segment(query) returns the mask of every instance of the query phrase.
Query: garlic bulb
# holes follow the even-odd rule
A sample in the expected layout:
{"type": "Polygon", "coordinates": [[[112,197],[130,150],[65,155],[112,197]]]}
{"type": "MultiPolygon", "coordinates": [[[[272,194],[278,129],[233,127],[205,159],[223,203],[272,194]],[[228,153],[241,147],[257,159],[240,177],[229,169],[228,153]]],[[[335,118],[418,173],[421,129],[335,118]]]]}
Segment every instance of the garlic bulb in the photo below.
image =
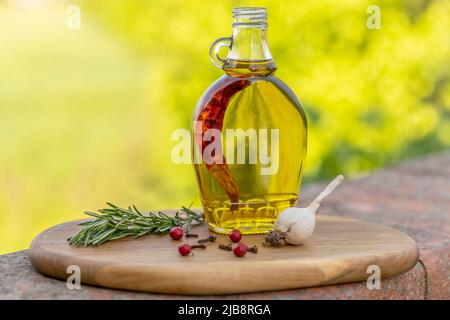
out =
{"type": "Polygon", "coordinates": [[[291,207],[282,211],[274,225],[274,229],[279,231],[285,234],[285,239],[287,243],[297,245],[302,244],[305,240],[311,236],[314,231],[315,227],[315,211],[311,208],[301,208],[291,207]]]}
{"type": "Polygon", "coordinates": [[[327,196],[340,184],[344,177],[339,175],[310,203],[308,207],[304,208],[291,207],[284,210],[280,213],[274,225],[274,230],[269,233],[266,238],[266,245],[276,246],[280,246],[286,243],[297,245],[301,244],[314,233],[316,218],[315,214],[320,205],[320,202],[327,196]]]}

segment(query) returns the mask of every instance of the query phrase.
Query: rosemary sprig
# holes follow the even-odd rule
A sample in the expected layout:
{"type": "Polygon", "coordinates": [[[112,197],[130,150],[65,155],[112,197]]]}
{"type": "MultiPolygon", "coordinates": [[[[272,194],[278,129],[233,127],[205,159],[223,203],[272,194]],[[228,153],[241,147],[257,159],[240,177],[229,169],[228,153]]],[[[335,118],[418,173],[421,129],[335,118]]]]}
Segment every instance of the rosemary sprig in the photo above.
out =
{"type": "Polygon", "coordinates": [[[142,214],[134,205],[127,209],[121,208],[111,203],[107,202],[108,208],[98,210],[98,213],[87,211],[84,213],[93,217],[93,220],[80,223],[83,227],[77,234],[68,239],[70,245],[77,246],[97,246],[111,240],[115,240],[130,236],[137,238],[149,234],[164,234],[169,232],[172,227],[177,226],[181,226],[188,232],[191,225],[202,223],[204,219],[203,214],[199,214],[183,206],[181,211],[176,212],[172,218],[162,212],[154,213],[150,213],[147,215],[142,214]]]}

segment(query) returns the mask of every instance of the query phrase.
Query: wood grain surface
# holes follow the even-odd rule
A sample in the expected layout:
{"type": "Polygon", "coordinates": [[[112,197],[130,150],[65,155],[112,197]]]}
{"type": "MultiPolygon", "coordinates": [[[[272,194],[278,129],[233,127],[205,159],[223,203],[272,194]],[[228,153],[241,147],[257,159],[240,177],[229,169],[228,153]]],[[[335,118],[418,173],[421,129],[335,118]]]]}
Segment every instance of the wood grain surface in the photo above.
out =
{"type": "MultiPolygon", "coordinates": [[[[169,236],[149,236],[138,239],[129,238],[110,242],[97,247],[80,248],[69,246],[66,239],[77,232],[81,227],[77,225],[81,220],[69,222],[55,226],[38,235],[32,242],[29,253],[34,267],[43,274],[65,280],[71,275],[66,272],[68,266],[75,265],[80,266],[82,283],[112,288],[165,293],[202,295],[253,292],[296,288],[361,281],[368,279],[367,266],[372,265],[379,265],[382,277],[388,277],[408,270],[414,266],[419,256],[418,248],[414,240],[402,233],[389,227],[347,218],[318,215],[315,234],[300,246],[288,246],[280,248],[268,248],[261,246],[263,235],[244,236],[243,241],[248,245],[258,245],[260,251],[256,254],[249,253],[240,259],[231,253],[218,249],[218,243],[229,243],[227,236],[217,235],[217,242],[210,244],[206,250],[195,249],[193,256],[183,257],[178,254],[177,247],[182,242],[171,240],[169,236]]],[[[196,226],[192,231],[205,238],[210,233],[206,225],[196,226]]],[[[196,244],[195,237],[183,241],[196,244]]],[[[174,210],[165,210],[167,214],[172,214],[174,210]]]]}

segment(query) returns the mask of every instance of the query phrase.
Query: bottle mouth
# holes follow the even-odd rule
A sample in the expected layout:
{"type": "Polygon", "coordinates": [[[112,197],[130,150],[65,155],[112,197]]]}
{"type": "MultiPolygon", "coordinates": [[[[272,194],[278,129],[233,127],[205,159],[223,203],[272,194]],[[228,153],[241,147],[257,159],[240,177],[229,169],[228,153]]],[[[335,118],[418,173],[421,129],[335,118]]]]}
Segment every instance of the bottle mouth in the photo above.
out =
{"type": "Polygon", "coordinates": [[[267,27],[267,9],[264,7],[238,7],[233,9],[232,13],[233,19],[233,27],[267,27]]]}

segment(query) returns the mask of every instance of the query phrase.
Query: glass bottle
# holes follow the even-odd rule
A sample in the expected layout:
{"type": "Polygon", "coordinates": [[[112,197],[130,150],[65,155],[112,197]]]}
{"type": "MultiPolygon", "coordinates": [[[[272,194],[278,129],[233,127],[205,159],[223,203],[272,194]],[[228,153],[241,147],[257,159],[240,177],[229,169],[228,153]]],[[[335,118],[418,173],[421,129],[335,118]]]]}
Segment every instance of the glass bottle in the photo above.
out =
{"type": "Polygon", "coordinates": [[[273,224],[280,211],[295,204],[297,200],[306,153],[307,141],[307,121],[301,105],[292,91],[274,75],[276,67],[267,43],[267,13],[265,8],[253,7],[242,7],[233,9],[233,33],[231,38],[220,38],[213,43],[210,50],[210,57],[214,65],[224,70],[225,74],[211,85],[201,97],[194,112],[193,119],[193,161],[202,204],[210,229],[219,233],[228,233],[235,228],[246,234],[264,233],[272,229],[273,224]],[[218,53],[221,47],[229,47],[227,58],[222,60],[218,53]]]}

